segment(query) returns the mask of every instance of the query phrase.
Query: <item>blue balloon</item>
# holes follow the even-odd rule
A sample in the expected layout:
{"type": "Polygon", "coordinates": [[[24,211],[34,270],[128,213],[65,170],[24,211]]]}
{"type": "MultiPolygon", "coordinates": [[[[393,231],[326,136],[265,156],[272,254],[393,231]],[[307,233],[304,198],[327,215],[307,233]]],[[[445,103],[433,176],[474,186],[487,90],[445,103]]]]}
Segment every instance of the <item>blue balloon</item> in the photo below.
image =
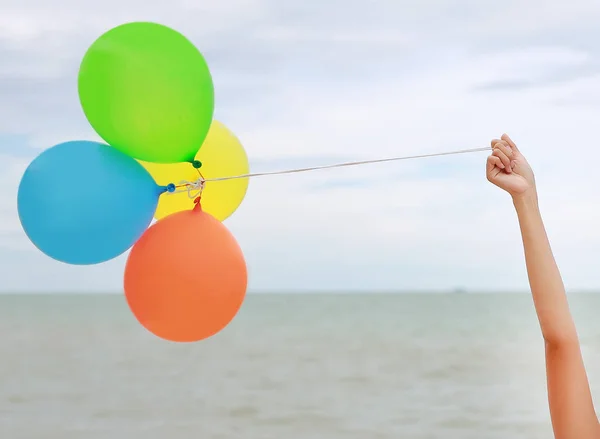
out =
{"type": "Polygon", "coordinates": [[[33,160],[22,177],[18,192],[18,212],[23,229],[35,246],[45,254],[61,262],[78,265],[98,264],[114,258],[125,252],[141,237],[152,221],[160,196],[167,188],[158,185],[144,167],[131,157],[107,145],[90,141],[72,141],[59,144],[43,152],[33,160]]]}

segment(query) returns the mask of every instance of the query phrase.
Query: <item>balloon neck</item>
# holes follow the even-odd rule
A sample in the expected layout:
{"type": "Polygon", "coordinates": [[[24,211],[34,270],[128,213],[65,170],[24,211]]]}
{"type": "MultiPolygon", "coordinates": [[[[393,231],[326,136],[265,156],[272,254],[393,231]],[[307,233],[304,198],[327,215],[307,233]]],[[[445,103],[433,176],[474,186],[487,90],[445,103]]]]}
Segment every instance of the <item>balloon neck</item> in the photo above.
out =
{"type": "Polygon", "coordinates": [[[192,162],[192,166],[196,169],[200,169],[202,166],[202,162],[198,160],[193,160],[192,162]]]}
{"type": "Polygon", "coordinates": [[[175,187],[173,184],[166,185],[168,186],[157,185],[157,190],[159,195],[169,192],[174,192],[176,188],[175,187]]]}
{"type": "Polygon", "coordinates": [[[193,211],[196,212],[200,212],[202,211],[201,202],[201,198],[199,195],[194,201],[195,207],[194,205],[193,211]]]}

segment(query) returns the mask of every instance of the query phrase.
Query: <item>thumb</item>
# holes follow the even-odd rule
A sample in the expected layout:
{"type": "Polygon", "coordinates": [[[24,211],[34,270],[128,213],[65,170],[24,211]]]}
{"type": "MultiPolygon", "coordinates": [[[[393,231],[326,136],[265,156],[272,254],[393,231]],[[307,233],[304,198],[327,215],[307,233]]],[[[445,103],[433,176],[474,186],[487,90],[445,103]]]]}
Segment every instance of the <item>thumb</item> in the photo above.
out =
{"type": "Polygon", "coordinates": [[[501,137],[501,139],[507,142],[515,151],[520,152],[519,148],[516,145],[512,140],[507,134],[503,134],[501,137]]]}

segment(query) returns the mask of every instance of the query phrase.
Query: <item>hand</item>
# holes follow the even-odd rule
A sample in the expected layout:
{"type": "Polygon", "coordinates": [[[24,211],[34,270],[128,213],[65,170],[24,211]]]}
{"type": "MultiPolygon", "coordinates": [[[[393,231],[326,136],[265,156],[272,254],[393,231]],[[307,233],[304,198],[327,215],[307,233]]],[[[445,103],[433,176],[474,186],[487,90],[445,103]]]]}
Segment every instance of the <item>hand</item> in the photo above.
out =
{"type": "Polygon", "coordinates": [[[533,172],[530,166],[515,144],[508,135],[503,134],[500,140],[496,139],[492,140],[491,144],[493,151],[487,160],[487,167],[486,172],[488,180],[495,185],[506,191],[514,198],[535,191],[535,181],[533,172]]]}

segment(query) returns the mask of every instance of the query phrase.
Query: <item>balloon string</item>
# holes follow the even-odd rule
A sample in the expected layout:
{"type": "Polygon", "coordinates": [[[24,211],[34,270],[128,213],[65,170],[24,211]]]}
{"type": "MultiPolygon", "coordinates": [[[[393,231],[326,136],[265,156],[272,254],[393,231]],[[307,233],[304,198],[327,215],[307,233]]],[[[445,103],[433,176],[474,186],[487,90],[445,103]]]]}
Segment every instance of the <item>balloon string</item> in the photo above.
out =
{"type": "Polygon", "coordinates": [[[468,149],[453,151],[418,155],[393,157],[377,159],[357,161],[346,162],[334,164],[284,170],[246,174],[212,178],[204,178],[198,169],[200,177],[196,182],[182,181],[175,191],[170,193],[187,192],[191,199],[200,195],[206,182],[213,182],[255,177],[273,175],[278,175],[299,173],[318,170],[347,167],[370,164],[396,161],[431,157],[451,155],[488,151],[492,149],[491,147],[483,147],[481,148],[468,149]],[[191,193],[192,189],[198,191],[193,197],[191,193]]]}
{"type": "Polygon", "coordinates": [[[175,186],[176,190],[168,193],[176,193],[187,192],[190,199],[196,199],[195,203],[199,202],[201,197],[202,192],[204,189],[206,180],[200,170],[196,168],[196,170],[199,174],[199,178],[195,181],[191,182],[192,181],[184,180],[180,181],[178,185],[175,186]]]}

